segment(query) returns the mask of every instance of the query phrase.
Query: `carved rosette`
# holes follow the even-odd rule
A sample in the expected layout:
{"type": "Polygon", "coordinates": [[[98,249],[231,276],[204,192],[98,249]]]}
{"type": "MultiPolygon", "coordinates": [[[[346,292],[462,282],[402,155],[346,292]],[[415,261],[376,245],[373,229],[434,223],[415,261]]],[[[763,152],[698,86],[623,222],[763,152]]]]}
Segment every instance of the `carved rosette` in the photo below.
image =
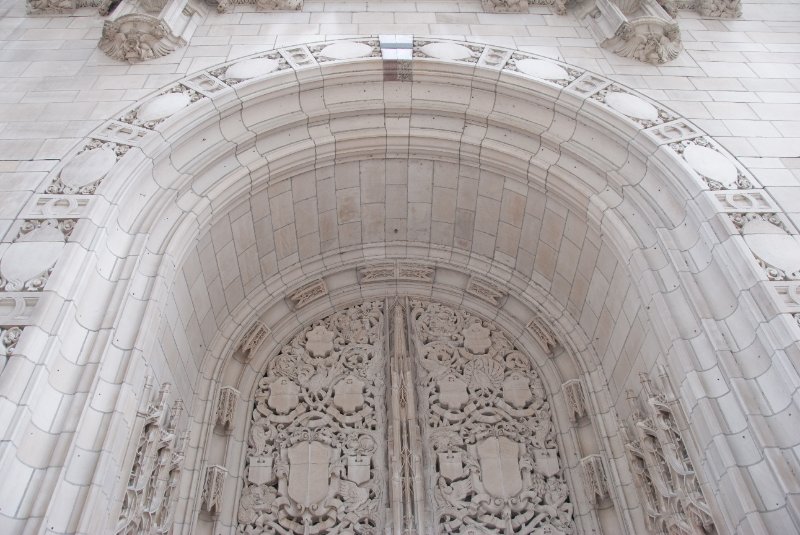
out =
{"type": "Polygon", "coordinates": [[[166,23],[157,17],[145,14],[132,13],[104,23],[102,34],[98,47],[109,56],[115,59],[132,63],[136,63],[164,56],[186,44],[182,38],[174,35],[166,23]]]}
{"type": "Polygon", "coordinates": [[[417,365],[418,412],[422,428],[425,458],[433,460],[429,467],[427,485],[434,502],[434,517],[439,533],[467,533],[473,529],[488,533],[573,533],[574,529],[569,491],[562,474],[550,409],[542,381],[527,357],[520,353],[496,325],[478,319],[465,312],[439,304],[416,301],[412,303],[411,322],[417,365]]]}
{"type": "Polygon", "coordinates": [[[382,492],[385,487],[385,397],[384,316],[382,302],[368,302],[334,314],[298,333],[270,362],[257,390],[248,442],[247,479],[240,499],[237,533],[276,533],[291,534],[324,533],[383,533],[385,524],[382,492]]]}

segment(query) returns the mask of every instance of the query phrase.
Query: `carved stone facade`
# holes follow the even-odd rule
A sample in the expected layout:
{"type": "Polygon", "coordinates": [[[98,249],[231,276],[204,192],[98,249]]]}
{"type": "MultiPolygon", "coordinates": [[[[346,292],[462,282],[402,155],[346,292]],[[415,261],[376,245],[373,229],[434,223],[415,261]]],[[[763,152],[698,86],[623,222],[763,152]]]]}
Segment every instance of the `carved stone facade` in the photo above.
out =
{"type": "MultiPolygon", "coordinates": [[[[629,398],[632,414],[630,435],[626,429],[623,434],[630,437],[626,446],[629,462],[645,513],[645,517],[650,532],[659,534],[680,533],[716,534],[717,530],[707,501],[704,496],[683,435],[682,415],[675,397],[657,391],[647,375],[641,374],[643,403],[630,391],[629,398]]],[[[663,373],[661,379],[666,382],[666,378],[663,373]]],[[[670,391],[667,383],[665,390],[670,391]]]]}
{"type": "Polygon", "coordinates": [[[292,339],[270,362],[257,390],[249,435],[245,481],[238,512],[238,533],[344,533],[383,534],[390,527],[397,533],[466,533],[473,529],[488,533],[573,533],[572,505],[563,472],[544,386],[536,370],[497,326],[442,304],[419,301],[386,303],[375,301],[348,308],[313,324],[292,339]],[[388,517],[382,504],[390,503],[388,517]]]}

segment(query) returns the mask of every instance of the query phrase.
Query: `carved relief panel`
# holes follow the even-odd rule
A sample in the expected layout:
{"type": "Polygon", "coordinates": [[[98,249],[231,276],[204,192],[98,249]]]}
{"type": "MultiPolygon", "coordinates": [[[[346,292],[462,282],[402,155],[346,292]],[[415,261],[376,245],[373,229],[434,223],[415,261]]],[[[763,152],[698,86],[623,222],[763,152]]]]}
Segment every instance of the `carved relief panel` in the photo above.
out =
{"type": "Polygon", "coordinates": [[[249,439],[246,480],[238,512],[238,533],[273,533],[306,535],[321,533],[384,533],[383,495],[385,484],[385,375],[383,302],[368,302],[345,310],[314,324],[293,338],[270,363],[258,386],[249,439]]]}
{"type": "Polygon", "coordinates": [[[574,532],[572,505],[562,469],[544,386],[537,372],[497,326],[445,305],[418,301],[398,301],[392,304],[375,301],[347,308],[309,326],[287,343],[268,365],[256,391],[248,443],[245,478],[238,511],[238,534],[428,534],[436,533],[557,534],[574,532]]]}
{"type": "Polygon", "coordinates": [[[574,529],[568,486],[563,478],[550,409],[542,381],[526,356],[519,352],[497,326],[455,309],[436,303],[412,302],[411,322],[416,356],[417,386],[427,468],[427,484],[433,503],[434,520],[440,533],[492,533],[515,534],[540,533],[572,533],[574,529]]]}

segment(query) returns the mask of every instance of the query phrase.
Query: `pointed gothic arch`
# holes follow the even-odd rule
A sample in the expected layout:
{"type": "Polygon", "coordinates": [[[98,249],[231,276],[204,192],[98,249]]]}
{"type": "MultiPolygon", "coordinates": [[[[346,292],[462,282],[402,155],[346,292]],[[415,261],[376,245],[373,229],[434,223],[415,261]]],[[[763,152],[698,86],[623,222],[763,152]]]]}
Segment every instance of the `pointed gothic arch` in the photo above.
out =
{"type": "MultiPolygon", "coordinates": [[[[256,365],[229,366],[246,331],[258,319],[272,330],[271,344],[323,313],[355,299],[397,293],[400,287],[475,310],[495,310],[521,342],[533,340],[530,327],[550,329],[564,348],[543,366],[553,395],[565,380],[584,380],[599,440],[594,453],[607,455],[618,523],[630,532],[643,521],[616,426],[627,417],[625,389],[638,388],[637,374],[665,365],[691,426],[690,449],[723,529],[770,527],[771,516],[759,499],[781,480],[771,458],[758,458],[764,477],[753,480],[737,450],[709,430],[730,434],[745,429],[744,440],[757,451],[772,443],[764,429],[780,427],[780,413],[758,425],[736,424],[753,411],[737,398],[762,373],[775,374],[796,344],[798,329],[791,315],[789,267],[768,253],[770,243],[793,243],[796,231],[744,168],[691,123],[617,83],[581,69],[517,51],[470,43],[419,40],[409,69],[414,81],[400,81],[381,59],[376,39],[361,39],[353,49],[370,52],[337,60],[324,43],[265,52],[193,75],[167,87],[97,129],[48,178],[20,234],[78,219],[35,306],[38,319],[26,328],[2,375],[19,437],[75,432],[76,438],[67,449],[52,446],[48,464],[26,462],[24,449],[16,443],[5,464],[30,482],[9,496],[6,523],[15,529],[44,524],[54,531],[92,533],[115,524],[135,451],[128,446],[148,402],[141,394],[148,377],[172,385],[171,395],[187,405],[183,424],[189,431],[175,520],[178,533],[198,529],[207,466],[217,452],[211,447],[218,387],[232,384],[231,374],[258,374],[256,365]],[[434,270],[427,280],[403,279],[398,272],[403,261],[434,270]],[[453,197],[454,214],[434,214],[436,188],[453,197]],[[363,270],[379,266],[392,270],[385,279],[363,285],[363,270]],[[389,217],[405,175],[405,217],[389,217]],[[71,418],[56,423],[51,404],[54,397],[71,418]],[[755,353],[769,356],[756,371],[743,361],[755,353]],[[308,234],[299,235],[296,227],[305,215],[313,215],[308,234]],[[316,212],[284,195],[296,193],[300,201],[316,199],[316,212]],[[724,495],[730,488],[747,503],[733,505],[724,495]],[[33,504],[39,493],[54,496],[48,504],[33,504]],[[371,190],[373,178],[384,187],[383,196],[371,190]],[[322,239],[336,224],[336,237],[322,239]]],[[[775,389],[791,393],[794,376],[774,377],[775,389]]],[[[30,290],[33,278],[15,282],[30,290]]]]}

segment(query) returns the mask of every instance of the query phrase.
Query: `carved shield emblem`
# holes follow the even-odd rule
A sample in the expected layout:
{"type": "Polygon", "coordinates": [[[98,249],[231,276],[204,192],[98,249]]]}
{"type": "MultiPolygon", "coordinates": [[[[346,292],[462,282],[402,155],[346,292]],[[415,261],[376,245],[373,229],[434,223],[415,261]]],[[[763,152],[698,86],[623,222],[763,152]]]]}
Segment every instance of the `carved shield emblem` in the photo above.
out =
{"type": "Polygon", "coordinates": [[[543,449],[537,449],[534,451],[535,459],[534,467],[537,472],[547,477],[553,476],[559,472],[559,462],[557,454],[557,449],[553,448],[545,448],[543,449]]]}
{"type": "Polygon", "coordinates": [[[268,399],[268,405],[279,414],[286,414],[293,410],[297,405],[299,401],[299,389],[297,385],[287,378],[283,377],[272,384],[270,391],[270,395],[268,399]]]}
{"type": "Polygon", "coordinates": [[[442,452],[438,454],[439,473],[448,480],[453,480],[463,475],[463,466],[461,454],[457,452],[442,452]]]}
{"type": "Polygon", "coordinates": [[[249,457],[248,481],[256,485],[271,483],[273,480],[273,456],[260,456],[258,457],[249,457]]]}
{"type": "Polygon", "coordinates": [[[481,480],[486,491],[494,497],[506,499],[517,495],[522,489],[522,477],[519,464],[519,445],[506,437],[489,437],[477,445],[477,449],[481,470],[481,480]]]}
{"type": "Polygon", "coordinates": [[[288,449],[289,469],[288,495],[294,501],[306,507],[318,503],[326,497],[329,489],[329,462],[331,454],[331,447],[317,441],[298,443],[288,449]]]}
{"type": "Polygon", "coordinates": [[[458,410],[464,407],[469,399],[466,383],[454,374],[449,374],[437,381],[440,393],[439,398],[440,403],[447,409],[452,410],[458,410]]]}
{"type": "Polygon", "coordinates": [[[471,352],[475,354],[482,354],[486,352],[491,345],[490,330],[479,323],[472,323],[468,328],[463,330],[462,333],[464,337],[464,347],[471,352]]]}
{"type": "Polygon", "coordinates": [[[306,336],[306,348],[313,357],[324,357],[333,350],[333,343],[334,333],[330,331],[320,324],[311,330],[306,336]]]}
{"type": "Polygon", "coordinates": [[[352,455],[348,457],[347,474],[348,480],[359,485],[366,482],[370,479],[370,471],[371,455],[352,455]]]}
{"type": "Polygon", "coordinates": [[[524,407],[532,400],[533,396],[530,387],[529,379],[518,372],[514,372],[506,378],[502,385],[503,391],[503,399],[511,406],[519,409],[524,407]]]}
{"type": "Polygon", "coordinates": [[[351,413],[359,409],[363,406],[364,402],[363,390],[366,384],[356,376],[348,376],[337,383],[334,388],[334,395],[333,402],[343,413],[351,413]]]}

